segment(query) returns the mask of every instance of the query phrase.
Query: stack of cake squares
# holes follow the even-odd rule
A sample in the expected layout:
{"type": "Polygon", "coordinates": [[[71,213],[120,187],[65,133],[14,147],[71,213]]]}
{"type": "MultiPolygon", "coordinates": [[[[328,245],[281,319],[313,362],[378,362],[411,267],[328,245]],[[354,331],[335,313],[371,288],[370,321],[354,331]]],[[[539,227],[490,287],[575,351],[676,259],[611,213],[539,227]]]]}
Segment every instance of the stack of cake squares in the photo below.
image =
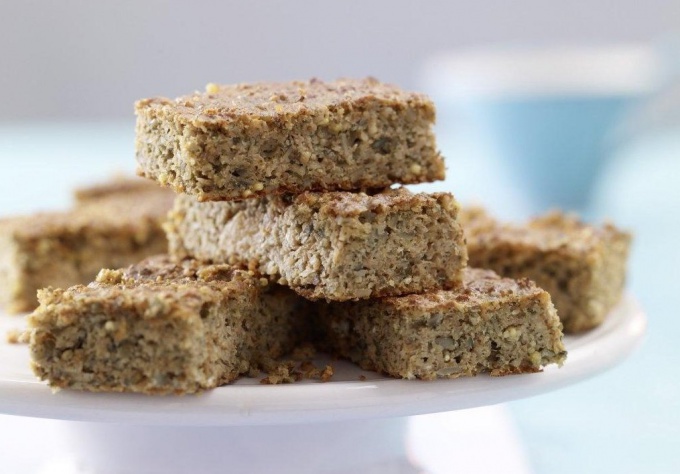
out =
{"type": "MultiPolygon", "coordinates": [[[[307,340],[324,350],[390,376],[411,379],[453,378],[487,372],[496,375],[539,371],[548,364],[562,364],[566,357],[560,320],[549,293],[517,272],[503,279],[490,270],[469,268],[465,231],[474,239],[474,264],[511,274],[511,257],[502,265],[494,265],[512,250],[498,246],[499,223],[481,211],[461,210],[452,193],[415,193],[398,186],[444,179],[444,162],[437,149],[433,127],[436,112],[428,97],[370,79],[229,85],[208,84],[205,91],[176,99],[150,98],[137,103],[136,151],[140,174],[178,192],[165,227],[170,252],[121,270],[103,270],[93,284],[65,289],[46,289],[39,292],[40,306],[30,317],[32,358],[35,372],[53,386],[99,391],[133,391],[147,393],[192,393],[228,383],[270,358],[280,357],[307,340]]],[[[611,259],[625,261],[628,240],[623,235],[620,252],[611,259]]],[[[563,228],[568,217],[555,216],[552,227],[563,228]]],[[[536,267],[542,256],[531,255],[536,267]]]]}

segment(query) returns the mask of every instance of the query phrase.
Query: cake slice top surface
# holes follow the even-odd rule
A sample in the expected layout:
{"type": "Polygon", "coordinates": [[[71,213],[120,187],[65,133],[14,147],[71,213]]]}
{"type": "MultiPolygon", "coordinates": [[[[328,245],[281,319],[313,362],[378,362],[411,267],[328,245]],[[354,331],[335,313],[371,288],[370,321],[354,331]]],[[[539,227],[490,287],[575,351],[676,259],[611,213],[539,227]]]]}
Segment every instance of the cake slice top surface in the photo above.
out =
{"type": "Polygon", "coordinates": [[[112,179],[102,182],[84,185],[76,187],[73,191],[73,195],[77,205],[87,203],[97,199],[115,199],[125,196],[135,196],[141,199],[144,193],[155,193],[169,195],[173,195],[172,191],[162,187],[154,181],[138,177],[123,175],[115,175],[112,179]]]}
{"type": "Polygon", "coordinates": [[[463,283],[458,289],[446,291],[441,290],[423,294],[415,294],[397,297],[388,297],[377,300],[380,304],[398,311],[434,311],[450,309],[461,310],[474,308],[491,309],[501,307],[510,301],[528,297],[550,298],[548,294],[528,279],[512,279],[499,277],[496,273],[490,270],[470,268],[465,268],[463,275],[463,283]]]}
{"type": "Polygon", "coordinates": [[[135,106],[137,112],[150,108],[205,122],[218,122],[246,116],[268,118],[302,114],[306,112],[332,109],[338,113],[343,113],[342,107],[360,107],[370,103],[381,102],[387,106],[400,108],[407,104],[426,108],[434,120],[434,108],[431,101],[423,94],[407,92],[393,85],[385,84],[371,77],[363,79],[340,79],[329,83],[316,79],[301,81],[223,85],[208,84],[205,92],[196,92],[173,100],[160,97],[139,100],[135,106]]]}
{"type": "Polygon", "coordinates": [[[55,319],[64,323],[79,315],[81,310],[89,311],[94,305],[102,311],[117,314],[121,307],[133,308],[145,317],[154,317],[166,314],[174,314],[178,316],[194,318],[205,302],[220,300],[225,294],[237,296],[255,297],[254,291],[260,284],[259,280],[250,272],[227,265],[204,265],[189,259],[174,264],[167,255],[159,255],[142,261],[125,269],[116,270],[102,269],[95,281],[86,286],[78,285],[65,289],[56,289],[50,288],[39,290],[38,295],[41,306],[31,317],[34,321],[55,319]]]}
{"type": "Polygon", "coordinates": [[[431,194],[419,193],[413,193],[404,187],[396,189],[387,189],[376,193],[330,192],[326,193],[314,192],[306,192],[294,197],[283,198],[299,206],[306,206],[322,215],[332,217],[355,217],[366,213],[385,214],[408,210],[415,212],[421,212],[423,208],[431,207],[437,204],[444,206],[446,210],[452,211],[458,207],[452,195],[448,193],[435,193],[431,194]]]}
{"type": "Polygon", "coordinates": [[[597,226],[586,223],[579,219],[576,215],[559,211],[553,211],[538,217],[533,218],[523,225],[496,222],[486,213],[473,208],[462,212],[463,216],[463,225],[470,238],[470,243],[489,244],[503,243],[520,247],[534,248],[543,251],[558,251],[571,253],[577,255],[585,255],[597,250],[604,242],[616,239],[628,243],[631,239],[631,235],[616,228],[613,224],[607,223],[597,226]]]}
{"type": "Polygon", "coordinates": [[[90,284],[89,288],[101,288],[115,286],[128,288],[146,286],[156,286],[195,285],[216,284],[220,285],[245,283],[249,284],[257,279],[254,274],[240,268],[226,264],[204,264],[192,259],[186,259],[176,262],[166,255],[158,255],[147,259],[123,269],[116,270],[102,269],[95,281],[90,284]]]}
{"type": "Polygon", "coordinates": [[[73,209],[66,211],[40,212],[31,215],[8,217],[0,219],[0,229],[9,232],[18,237],[27,239],[60,236],[65,232],[70,233],[79,233],[87,229],[108,231],[112,228],[134,227],[141,225],[147,220],[159,221],[164,219],[171,207],[174,199],[173,193],[163,192],[145,192],[141,193],[118,194],[82,201],[73,209]]]}

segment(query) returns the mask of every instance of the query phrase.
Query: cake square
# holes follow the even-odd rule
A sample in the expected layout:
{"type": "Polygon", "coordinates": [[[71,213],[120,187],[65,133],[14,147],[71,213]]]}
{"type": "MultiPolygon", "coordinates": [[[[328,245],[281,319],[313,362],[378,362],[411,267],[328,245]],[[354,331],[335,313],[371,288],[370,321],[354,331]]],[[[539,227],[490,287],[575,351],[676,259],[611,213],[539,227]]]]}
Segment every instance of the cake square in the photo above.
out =
{"type": "Polygon", "coordinates": [[[466,268],[463,285],[455,290],[341,303],[329,303],[320,307],[319,321],[324,342],[331,351],[358,364],[363,368],[406,379],[454,378],[488,372],[492,375],[501,375],[534,372],[549,364],[562,364],[566,357],[566,351],[562,341],[562,327],[549,294],[528,280],[501,279],[491,271],[466,268]]]}
{"type": "Polygon", "coordinates": [[[306,298],[340,301],[420,292],[442,288],[450,288],[459,283],[467,259],[463,232],[457,220],[458,204],[449,193],[414,194],[402,188],[373,194],[341,192],[323,193],[306,193],[296,196],[279,196],[259,198],[238,202],[199,202],[193,196],[178,195],[166,227],[171,254],[177,258],[191,257],[206,261],[244,264],[277,282],[290,287],[306,298]]]}
{"type": "Polygon", "coordinates": [[[225,265],[201,265],[190,259],[175,264],[166,256],[156,256],[123,270],[102,270],[95,281],[87,286],[78,285],[67,289],[44,289],[39,292],[40,306],[29,317],[30,349],[34,373],[54,387],[94,391],[137,392],[149,394],[177,394],[194,393],[228,383],[269,358],[276,358],[290,351],[302,333],[304,317],[304,300],[288,289],[269,284],[251,273],[225,265]]]}
{"type": "Polygon", "coordinates": [[[87,283],[95,277],[101,268],[116,268],[129,265],[151,255],[167,252],[167,242],[161,225],[172,205],[173,194],[155,185],[153,190],[116,192],[96,191],[84,191],[73,210],[61,212],[43,212],[28,216],[11,217],[0,219],[0,303],[11,313],[30,311],[37,306],[36,293],[38,289],[49,286],[65,288],[77,284],[87,283]]]}
{"type": "Polygon", "coordinates": [[[583,223],[577,217],[559,212],[553,212],[534,218],[523,225],[500,223],[480,209],[463,210],[461,217],[466,234],[469,257],[471,266],[491,269],[503,276],[515,278],[530,278],[550,293],[564,326],[565,332],[574,333],[585,331],[601,324],[607,314],[620,299],[625,285],[626,265],[632,236],[610,224],[595,226],[583,223]]]}
{"type": "Polygon", "coordinates": [[[174,188],[178,192],[194,195],[200,200],[240,200],[251,196],[319,191],[374,189],[387,187],[394,183],[419,183],[444,179],[444,165],[436,146],[432,128],[435,118],[434,105],[427,97],[367,78],[362,80],[346,79],[328,82],[318,80],[271,83],[224,85],[209,84],[203,94],[199,92],[172,100],[164,98],[143,99],[136,103],[136,155],[139,174],[174,188]]]}

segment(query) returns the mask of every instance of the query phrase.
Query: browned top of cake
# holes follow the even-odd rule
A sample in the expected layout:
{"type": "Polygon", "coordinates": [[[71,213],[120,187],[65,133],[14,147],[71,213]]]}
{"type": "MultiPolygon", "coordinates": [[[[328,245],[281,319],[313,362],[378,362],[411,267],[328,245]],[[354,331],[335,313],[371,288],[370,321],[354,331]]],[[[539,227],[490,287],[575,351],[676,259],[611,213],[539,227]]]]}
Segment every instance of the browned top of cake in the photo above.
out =
{"type": "Polygon", "coordinates": [[[70,233],[77,233],[89,230],[96,231],[127,226],[134,228],[145,226],[148,221],[158,222],[165,219],[174,199],[173,193],[154,193],[150,192],[113,195],[83,202],[72,210],[61,212],[43,212],[25,216],[11,217],[0,219],[0,229],[9,232],[18,237],[27,239],[52,237],[61,235],[65,232],[70,233]]]}
{"type": "Polygon", "coordinates": [[[131,287],[118,285],[110,286],[76,285],[67,289],[49,287],[38,290],[39,307],[29,315],[29,326],[51,322],[57,326],[66,326],[72,323],[82,315],[84,309],[90,308],[94,305],[105,314],[115,314],[126,309],[134,309],[135,314],[141,314],[145,318],[155,318],[172,314],[181,318],[194,318],[203,303],[207,301],[219,301],[221,292],[216,286],[188,284],[169,284],[163,285],[143,285],[131,287]]]}
{"type": "Polygon", "coordinates": [[[172,314],[178,317],[194,318],[204,301],[219,301],[224,293],[242,294],[253,293],[261,283],[252,273],[225,265],[201,265],[190,259],[174,264],[167,255],[162,255],[146,259],[139,263],[122,270],[102,270],[95,281],[86,286],[77,285],[67,289],[46,288],[38,291],[38,298],[41,306],[30,318],[43,320],[54,318],[57,324],[68,324],[71,318],[76,318],[80,313],[79,308],[96,304],[101,306],[103,312],[119,307],[134,308],[147,319],[163,315],[172,314]],[[52,305],[59,305],[61,311],[44,311],[52,305]]]}
{"type": "Polygon", "coordinates": [[[355,217],[366,213],[385,214],[407,210],[419,212],[424,208],[428,208],[438,203],[446,209],[451,211],[457,208],[457,203],[450,193],[435,193],[431,194],[421,193],[415,194],[404,188],[397,189],[388,189],[375,194],[344,192],[331,192],[325,193],[307,192],[293,198],[293,202],[298,205],[308,206],[313,210],[323,216],[334,217],[355,217]]]}
{"type": "Polygon", "coordinates": [[[535,248],[542,251],[558,250],[567,251],[573,254],[588,254],[604,241],[617,240],[630,241],[631,235],[618,229],[614,225],[606,223],[601,226],[594,226],[583,222],[576,215],[553,211],[546,214],[532,219],[523,225],[498,223],[483,211],[477,211],[473,209],[462,212],[465,216],[463,225],[469,238],[468,243],[473,243],[481,245],[503,243],[517,246],[535,248]]]}
{"type": "Polygon", "coordinates": [[[446,291],[441,290],[423,294],[417,294],[395,297],[388,297],[378,300],[380,305],[400,311],[415,309],[426,311],[431,311],[439,309],[457,309],[461,310],[472,307],[487,307],[491,309],[496,308],[508,299],[523,296],[544,294],[548,297],[546,292],[527,279],[518,280],[500,277],[491,270],[465,268],[463,275],[463,284],[457,289],[446,291]]]}
{"type": "Polygon", "coordinates": [[[259,117],[264,120],[300,115],[313,111],[328,109],[338,112],[346,105],[360,106],[365,103],[380,102],[400,110],[407,103],[428,108],[434,120],[434,108],[432,102],[423,94],[406,92],[395,86],[382,83],[372,77],[359,80],[343,79],[327,82],[316,79],[278,83],[263,83],[224,85],[208,84],[205,92],[198,92],[172,100],[165,98],[151,98],[138,101],[135,106],[137,112],[149,108],[167,112],[184,117],[187,121],[216,123],[233,120],[239,117],[259,117]]]}
{"type": "Polygon", "coordinates": [[[176,262],[166,255],[161,255],[148,258],[139,263],[130,266],[124,269],[114,270],[105,269],[100,272],[95,281],[89,286],[96,287],[119,285],[127,287],[154,284],[186,284],[216,282],[220,283],[240,281],[251,281],[255,279],[254,274],[234,266],[225,264],[218,264],[210,265],[202,264],[192,259],[186,259],[176,262]]]}
{"type": "Polygon", "coordinates": [[[120,175],[106,182],[83,186],[76,188],[73,193],[77,203],[84,203],[95,199],[106,198],[113,196],[124,196],[136,193],[144,193],[149,192],[165,194],[172,194],[172,191],[163,188],[153,181],[136,177],[131,177],[120,175]]]}

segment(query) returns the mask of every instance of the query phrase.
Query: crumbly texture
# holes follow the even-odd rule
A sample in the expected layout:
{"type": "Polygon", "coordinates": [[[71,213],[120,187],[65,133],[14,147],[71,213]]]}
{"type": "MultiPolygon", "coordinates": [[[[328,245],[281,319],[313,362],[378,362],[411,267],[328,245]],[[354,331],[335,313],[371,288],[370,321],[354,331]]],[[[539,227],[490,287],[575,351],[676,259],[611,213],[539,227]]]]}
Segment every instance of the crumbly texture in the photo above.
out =
{"type": "Polygon", "coordinates": [[[209,84],[205,93],[196,93],[173,100],[162,98],[144,99],[136,103],[136,154],[139,174],[155,180],[180,192],[195,195],[200,200],[239,200],[253,196],[312,191],[353,190],[383,188],[395,183],[419,183],[444,179],[443,160],[436,148],[432,126],[435,119],[434,105],[425,95],[409,92],[368,78],[361,80],[340,80],[326,83],[315,79],[303,82],[220,85],[209,84]]]}
{"type": "Polygon", "coordinates": [[[453,291],[438,291],[429,293],[346,303],[331,303],[321,308],[319,321],[323,328],[325,343],[334,352],[357,363],[363,368],[406,379],[454,378],[488,372],[492,375],[504,375],[539,371],[546,364],[562,364],[567,355],[562,340],[562,327],[548,293],[528,280],[501,279],[491,271],[466,269],[463,286],[453,291]]]}
{"type": "MultiPolygon", "coordinates": [[[[314,360],[317,354],[317,350],[310,340],[314,338],[314,324],[310,318],[309,325],[306,329],[306,340],[291,351],[286,360],[273,360],[268,363],[262,364],[260,369],[267,375],[260,380],[260,383],[265,385],[292,383],[302,380],[317,380],[321,382],[327,382],[331,380],[334,374],[334,369],[332,364],[325,364],[322,366],[317,366],[314,360]]],[[[256,377],[260,375],[259,373],[254,373],[249,375],[256,377]]]]}
{"type": "Polygon", "coordinates": [[[0,303],[11,313],[30,311],[37,306],[36,293],[38,289],[50,286],[63,288],[91,281],[101,268],[116,268],[129,265],[151,255],[167,252],[167,243],[162,226],[174,198],[168,191],[157,188],[157,192],[144,192],[116,193],[106,197],[87,199],[78,204],[71,211],[43,213],[0,220],[0,303]]]}
{"type": "Polygon", "coordinates": [[[523,277],[530,278],[550,293],[567,333],[581,332],[598,326],[621,297],[625,282],[627,258],[632,237],[608,223],[599,227],[587,225],[574,216],[556,212],[552,212],[521,225],[499,223],[481,210],[462,211],[471,267],[490,268],[503,276],[518,278],[523,277]]]}
{"type": "Polygon", "coordinates": [[[274,196],[238,202],[198,202],[193,196],[179,195],[166,226],[171,254],[178,258],[191,257],[206,261],[245,264],[281,284],[289,286],[307,298],[339,301],[422,292],[427,290],[452,287],[459,283],[467,258],[462,229],[457,221],[458,205],[449,193],[414,194],[402,188],[373,194],[341,192],[323,193],[306,193],[296,196],[274,196]]]}
{"type": "Polygon", "coordinates": [[[260,384],[266,385],[270,385],[294,383],[303,380],[317,380],[323,383],[330,381],[334,375],[334,370],[331,364],[326,365],[322,368],[318,367],[310,360],[299,362],[292,360],[274,361],[262,369],[267,375],[260,380],[260,384]]]}
{"type": "Polygon", "coordinates": [[[304,319],[304,300],[288,289],[264,283],[250,272],[225,265],[201,265],[191,260],[174,263],[166,256],[158,256],[123,270],[102,270],[95,282],[66,289],[44,289],[39,292],[40,306],[29,318],[30,350],[34,373],[53,387],[93,391],[124,392],[139,392],[147,394],[177,394],[194,393],[230,382],[264,360],[279,357],[292,349],[301,333],[299,328],[304,319]]]}

